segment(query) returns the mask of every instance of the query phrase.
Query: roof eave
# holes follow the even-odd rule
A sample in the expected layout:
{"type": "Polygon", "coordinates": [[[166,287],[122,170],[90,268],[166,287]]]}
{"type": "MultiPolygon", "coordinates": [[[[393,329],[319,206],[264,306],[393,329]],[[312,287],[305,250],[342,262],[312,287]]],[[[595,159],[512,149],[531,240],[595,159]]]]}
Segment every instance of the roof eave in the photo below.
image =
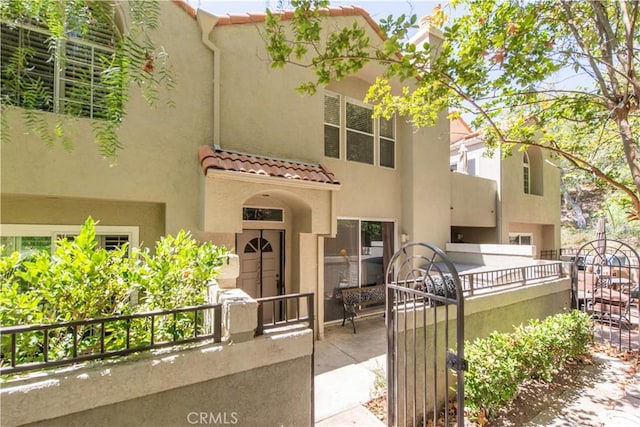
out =
{"type": "Polygon", "coordinates": [[[327,190],[336,191],[341,189],[341,184],[337,183],[331,183],[319,182],[296,179],[291,179],[283,177],[263,175],[238,171],[233,171],[210,168],[207,168],[205,175],[206,177],[256,183],[287,186],[291,187],[321,190],[327,190]]]}

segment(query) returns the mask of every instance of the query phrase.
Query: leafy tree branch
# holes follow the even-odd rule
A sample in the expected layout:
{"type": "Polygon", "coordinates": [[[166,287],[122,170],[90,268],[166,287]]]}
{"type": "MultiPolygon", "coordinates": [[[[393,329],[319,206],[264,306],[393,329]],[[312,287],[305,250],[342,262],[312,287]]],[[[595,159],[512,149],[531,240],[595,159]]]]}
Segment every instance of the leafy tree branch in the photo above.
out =
{"type": "Polygon", "coordinates": [[[566,159],[574,168],[587,172],[595,181],[621,192],[628,202],[630,218],[640,219],[640,156],[638,142],[640,123],[637,112],[640,95],[637,52],[640,33],[637,27],[639,0],[614,0],[579,2],[564,0],[542,0],[534,2],[511,0],[464,0],[453,3],[464,6],[464,14],[450,21],[442,8],[436,8],[430,17],[430,26],[440,28],[443,40],[418,45],[406,40],[407,32],[416,26],[417,16],[388,17],[379,23],[386,38],[371,40],[369,24],[347,24],[340,28],[327,19],[329,1],[296,0],[290,3],[296,9],[292,14],[268,11],[265,40],[275,68],[294,63],[313,69],[316,78],[298,87],[301,91],[312,94],[320,87],[359,71],[368,63],[375,63],[383,68],[382,76],[370,88],[366,100],[374,105],[376,114],[388,117],[395,113],[407,117],[417,126],[432,125],[440,111],[465,110],[476,114],[475,126],[483,131],[485,142],[490,148],[500,146],[507,154],[515,147],[537,146],[566,159]],[[403,82],[400,92],[391,89],[391,80],[403,82]]]}
{"type": "MultiPolygon", "coordinates": [[[[3,117],[1,132],[4,141],[10,140],[11,126],[5,115],[9,108],[18,107],[22,109],[24,122],[28,131],[32,132],[50,146],[59,141],[67,148],[71,149],[71,142],[67,134],[78,118],[92,119],[93,135],[102,155],[113,163],[123,145],[118,132],[126,117],[131,85],[137,85],[150,105],[158,101],[160,87],[171,91],[175,85],[168,53],[154,44],[149,34],[158,28],[160,21],[160,7],[157,0],[131,0],[121,3],[123,12],[127,15],[128,28],[122,28],[118,9],[114,2],[85,0],[5,0],[0,3],[0,16],[4,50],[1,71],[2,94],[0,104],[3,117]],[[56,113],[55,120],[47,113],[56,113]],[[56,123],[52,129],[49,124],[52,120],[56,123]]],[[[168,105],[173,105],[169,95],[168,105]]]]}

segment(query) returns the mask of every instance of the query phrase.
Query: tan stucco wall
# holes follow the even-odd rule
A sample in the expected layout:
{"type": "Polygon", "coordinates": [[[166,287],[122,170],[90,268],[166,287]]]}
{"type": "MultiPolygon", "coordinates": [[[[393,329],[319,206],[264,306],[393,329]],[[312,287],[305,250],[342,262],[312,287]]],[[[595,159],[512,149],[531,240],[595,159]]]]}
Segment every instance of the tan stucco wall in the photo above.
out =
{"type": "Polygon", "coordinates": [[[541,169],[542,185],[537,184],[538,189],[542,190],[542,194],[525,194],[523,190],[523,153],[514,150],[512,156],[503,160],[502,202],[502,221],[501,238],[503,242],[508,242],[509,232],[524,231],[516,228],[511,224],[535,224],[540,226],[545,225],[554,227],[553,240],[544,239],[540,229],[536,231],[539,238],[534,240],[534,244],[540,249],[556,249],[560,247],[560,170],[548,162],[548,153],[542,152],[537,165],[541,169]]]}
{"type": "Polygon", "coordinates": [[[204,209],[203,213],[204,225],[204,230],[211,233],[230,232],[239,233],[243,230],[242,209],[243,205],[251,205],[254,197],[264,195],[277,200],[290,209],[292,223],[296,223],[306,232],[329,234],[331,230],[331,218],[333,203],[330,188],[319,189],[294,186],[288,184],[287,180],[274,178],[262,181],[238,179],[245,177],[228,175],[224,177],[209,172],[206,179],[204,190],[204,209]]]}
{"type": "Polygon", "coordinates": [[[94,220],[99,221],[98,225],[105,226],[139,226],[139,244],[146,247],[153,248],[158,236],[165,235],[165,205],[161,203],[156,203],[110,200],[31,196],[5,195],[0,196],[0,218],[3,224],[37,224],[70,225],[83,224],[87,217],[91,216],[94,220]]]}
{"type": "Polygon", "coordinates": [[[554,281],[528,286],[516,291],[505,291],[485,296],[479,296],[468,298],[465,302],[465,339],[472,340],[479,337],[485,337],[494,331],[501,332],[511,332],[515,326],[525,323],[530,319],[543,319],[549,316],[571,309],[571,287],[570,278],[565,277],[554,281]]]}
{"type": "Polygon", "coordinates": [[[5,382],[0,390],[1,420],[2,427],[30,424],[43,425],[101,425],[160,426],[189,425],[187,418],[190,412],[237,412],[238,425],[309,425],[311,418],[311,354],[313,346],[311,329],[263,336],[243,342],[199,346],[192,349],[165,350],[122,359],[115,363],[96,363],[89,367],[41,374],[35,378],[5,382]],[[282,410],[281,402],[287,402],[287,411],[282,410]]]}
{"type": "MultiPolygon", "coordinates": [[[[396,221],[396,241],[401,233],[409,234],[409,239],[433,242],[442,246],[449,238],[450,212],[450,187],[447,160],[450,122],[442,115],[437,126],[416,130],[403,117],[396,120],[396,168],[386,168],[346,160],[344,140],[341,159],[324,158],[324,93],[321,88],[315,96],[302,96],[295,91],[295,86],[315,78],[310,70],[293,66],[271,70],[261,35],[263,24],[217,25],[207,37],[216,49],[221,70],[219,143],[221,148],[264,156],[324,164],[340,182],[339,190],[284,187],[277,179],[248,181],[211,172],[204,182],[203,227],[207,232],[218,233],[225,231],[239,232],[242,228],[241,207],[253,195],[264,194],[279,198],[291,208],[292,220],[290,237],[291,252],[284,255],[291,272],[288,278],[288,291],[315,291],[322,296],[322,236],[335,236],[337,218],[344,218],[396,221]]],[[[361,102],[380,71],[371,65],[356,75],[329,84],[325,90],[361,102]]],[[[333,17],[330,27],[336,27],[356,21],[367,30],[373,43],[380,40],[362,17],[333,17]]],[[[318,298],[317,314],[322,319],[322,298],[318,298]]]]}
{"type": "Polygon", "coordinates": [[[407,234],[409,241],[426,241],[442,248],[450,237],[450,226],[451,222],[450,205],[451,201],[450,184],[451,175],[447,159],[449,155],[448,139],[449,135],[449,125],[445,114],[441,114],[438,123],[433,127],[414,130],[411,139],[404,144],[402,154],[403,165],[402,170],[403,175],[402,188],[402,217],[400,231],[407,234]]]}
{"type": "Polygon", "coordinates": [[[484,178],[453,172],[451,176],[451,226],[484,227],[496,227],[496,181],[484,178]]]}
{"type": "Polygon", "coordinates": [[[527,245],[484,244],[466,243],[449,243],[445,246],[447,255],[452,262],[457,263],[471,265],[480,265],[493,266],[497,268],[507,268],[516,265],[531,265],[535,248],[527,245]]]}
{"type": "Polygon", "coordinates": [[[310,369],[311,357],[304,357],[284,363],[266,366],[213,380],[200,382],[176,389],[60,417],[55,419],[29,424],[29,426],[70,427],[80,427],[92,425],[170,427],[200,425],[231,425],[251,427],[258,426],[296,426],[309,425],[311,380],[310,369]],[[282,403],[287,401],[287,410],[283,410],[282,403]]]}
{"type": "MultiPolygon", "coordinates": [[[[10,136],[4,134],[2,140],[1,177],[2,195],[26,195],[48,197],[58,197],[112,201],[133,201],[165,205],[163,229],[153,226],[155,232],[175,234],[182,227],[197,232],[199,224],[199,176],[201,172],[197,159],[198,146],[211,142],[212,128],[212,89],[211,81],[213,58],[211,52],[203,46],[197,22],[173,2],[160,2],[161,28],[152,35],[155,42],[169,53],[174,70],[176,86],[171,95],[176,108],[169,107],[163,92],[154,108],[149,107],[139,94],[139,90],[131,88],[132,95],[126,109],[127,115],[118,134],[125,148],[119,152],[116,165],[112,166],[100,156],[98,148],[92,139],[91,122],[86,119],[76,119],[66,128],[74,147],[68,152],[60,144],[50,148],[43,142],[25,132],[20,109],[3,110],[10,127],[10,136]]],[[[91,209],[93,217],[102,217],[102,211],[91,209]]],[[[161,234],[144,238],[156,240],[161,234]]],[[[54,115],[48,114],[53,124],[54,115]]]]}
{"type": "MultiPolygon", "coordinates": [[[[535,230],[534,242],[538,250],[560,248],[560,170],[553,163],[548,152],[535,147],[530,148],[532,194],[524,194],[523,171],[523,154],[517,147],[513,149],[510,156],[501,160],[497,149],[490,158],[484,155],[485,150],[481,138],[467,142],[468,156],[476,159],[476,174],[496,182],[496,234],[494,241],[501,243],[509,243],[509,232],[525,232],[529,229],[535,230]]],[[[477,182],[460,177],[460,174],[453,174],[452,189],[453,206],[452,217],[453,225],[466,226],[464,225],[486,226],[482,224],[465,224],[465,222],[482,221],[474,216],[477,210],[474,206],[478,206],[479,190],[487,198],[486,189],[479,187],[477,182]],[[457,208],[458,204],[464,207],[468,217],[461,218],[457,208]]],[[[450,152],[450,161],[454,162],[458,156],[456,152],[450,152]]],[[[466,233],[480,238],[484,233],[466,233]]]]}

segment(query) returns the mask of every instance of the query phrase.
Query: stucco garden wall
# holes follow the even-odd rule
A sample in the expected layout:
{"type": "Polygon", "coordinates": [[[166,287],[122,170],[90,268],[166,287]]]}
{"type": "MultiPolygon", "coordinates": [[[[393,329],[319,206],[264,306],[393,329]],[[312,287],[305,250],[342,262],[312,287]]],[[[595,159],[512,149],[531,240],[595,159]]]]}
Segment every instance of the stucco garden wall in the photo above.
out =
{"type": "Polygon", "coordinates": [[[97,425],[126,426],[173,426],[210,425],[265,426],[298,426],[309,425],[310,413],[310,355],[285,362],[240,372],[236,374],[197,383],[158,393],[95,408],[27,425],[34,426],[67,427],[97,425]],[[287,402],[287,409],[283,410],[283,402],[287,402]]]}
{"type": "Polygon", "coordinates": [[[70,426],[104,425],[115,426],[185,426],[201,424],[251,426],[302,426],[311,424],[312,412],[313,333],[311,329],[299,328],[275,331],[254,338],[257,323],[256,302],[235,288],[222,294],[225,337],[222,343],[170,348],[81,366],[38,372],[24,377],[7,380],[0,389],[0,424],[4,427],[25,425],[70,426]]]}

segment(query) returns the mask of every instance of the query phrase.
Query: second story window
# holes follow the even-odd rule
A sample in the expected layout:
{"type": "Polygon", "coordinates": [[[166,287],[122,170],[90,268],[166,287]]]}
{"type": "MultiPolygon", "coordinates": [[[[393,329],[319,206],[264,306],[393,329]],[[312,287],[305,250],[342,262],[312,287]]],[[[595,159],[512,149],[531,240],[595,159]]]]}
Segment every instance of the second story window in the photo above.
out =
{"type": "Polygon", "coordinates": [[[5,104],[89,118],[104,118],[106,114],[104,105],[107,92],[103,77],[104,73],[113,54],[116,35],[112,25],[96,18],[88,30],[83,32],[68,28],[64,40],[54,40],[45,26],[37,22],[22,22],[0,23],[2,46],[1,53],[1,95],[5,104]]]}
{"type": "Polygon", "coordinates": [[[523,169],[524,189],[524,193],[529,194],[531,194],[530,163],[529,157],[527,152],[523,152],[523,169]]]}
{"type": "Polygon", "coordinates": [[[380,140],[380,166],[395,168],[395,122],[394,117],[388,120],[383,117],[379,118],[380,140]]]}
{"type": "Polygon", "coordinates": [[[340,98],[336,95],[330,95],[326,94],[324,100],[324,152],[326,157],[336,158],[340,158],[340,98]]]}
{"type": "Polygon", "coordinates": [[[346,134],[347,160],[370,164],[374,165],[374,146],[373,117],[372,119],[373,109],[348,102],[346,104],[346,134]]]}
{"type": "Polygon", "coordinates": [[[325,157],[340,159],[343,152],[346,160],[389,168],[395,168],[396,152],[396,132],[395,117],[388,119],[383,118],[373,119],[373,107],[344,98],[340,95],[327,93],[324,97],[324,149],[325,157]]]}

